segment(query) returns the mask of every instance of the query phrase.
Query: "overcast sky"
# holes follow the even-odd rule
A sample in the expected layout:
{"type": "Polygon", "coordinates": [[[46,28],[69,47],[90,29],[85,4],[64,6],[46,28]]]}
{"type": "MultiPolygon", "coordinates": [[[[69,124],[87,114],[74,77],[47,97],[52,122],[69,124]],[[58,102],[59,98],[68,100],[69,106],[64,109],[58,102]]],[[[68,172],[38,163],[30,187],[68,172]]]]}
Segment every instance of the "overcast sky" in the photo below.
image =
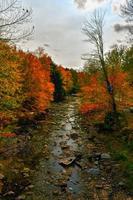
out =
{"type": "Polygon", "coordinates": [[[121,23],[121,19],[119,16],[119,5],[126,0],[22,0],[25,6],[33,8],[33,17],[32,22],[35,27],[35,31],[32,40],[22,45],[25,50],[36,50],[39,46],[45,48],[45,51],[51,56],[55,63],[60,64],[66,67],[78,67],[83,66],[83,62],[81,59],[82,54],[90,52],[91,46],[82,40],[86,39],[83,33],[82,34],[82,29],[83,23],[86,17],[90,15],[95,8],[101,7],[107,10],[106,19],[105,32],[104,36],[105,46],[105,50],[109,49],[112,45],[117,43],[120,38],[125,37],[125,32],[122,34],[119,32],[114,31],[114,25],[121,23]]]}

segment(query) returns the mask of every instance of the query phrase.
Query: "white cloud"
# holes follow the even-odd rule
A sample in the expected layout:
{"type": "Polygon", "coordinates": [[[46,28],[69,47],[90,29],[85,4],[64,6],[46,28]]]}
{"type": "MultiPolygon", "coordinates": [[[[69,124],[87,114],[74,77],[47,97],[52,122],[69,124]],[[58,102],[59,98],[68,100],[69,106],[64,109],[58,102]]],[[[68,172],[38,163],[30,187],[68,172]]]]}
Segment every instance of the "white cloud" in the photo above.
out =
{"type": "Polygon", "coordinates": [[[120,0],[122,1],[118,0],[112,0],[112,9],[114,13],[119,14],[120,14],[120,9],[121,5],[124,5],[126,1],[127,0],[120,0]]]}
{"type": "Polygon", "coordinates": [[[74,1],[77,5],[79,9],[87,10],[91,10],[90,11],[95,9],[100,6],[104,3],[107,3],[108,0],[74,0],[74,1]]]}
{"type": "Polygon", "coordinates": [[[46,1],[41,0],[35,1],[37,0],[23,0],[27,6],[29,4],[33,9],[33,22],[35,26],[34,40],[28,42],[20,46],[24,48],[24,49],[28,49],[33,50],[40,46],[44,47],[49,54],[57,64],[61,64],[68,67],[79,66],[83,64],[83,62],[81,59],[81,55],[90,51],[91,47],[88,43],[82,41],[86,38],[81,31],[82,26],[87,13],[92,11],[96,8],[100,6],[104,8],[109,7],[109,14],[107,13],[106,25],[105,30],[104,38],[105,42],[105,49],[107,50],[111,45],[116,43],[118,39],[121,39],[120,32],[119,34],[114,31],[114,24],[121,22],[117,15],[111,12],[111,6],[115,8],[116,11],[118,6],[126,0],[65,0],[44,0],[46,1]]]}

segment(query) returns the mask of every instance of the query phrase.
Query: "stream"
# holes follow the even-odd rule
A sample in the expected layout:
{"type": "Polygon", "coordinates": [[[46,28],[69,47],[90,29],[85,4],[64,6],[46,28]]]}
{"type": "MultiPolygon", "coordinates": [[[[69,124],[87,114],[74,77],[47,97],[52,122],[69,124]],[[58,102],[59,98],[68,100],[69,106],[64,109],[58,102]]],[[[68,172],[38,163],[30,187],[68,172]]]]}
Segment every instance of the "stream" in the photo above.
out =
{"type": "Polygon", "coordinates": [[[96,131],[93,127],[89,127],[90,134],[88,136],[86,133],[80,126],[78,113],[79,99],[78,97],[70,97],[64,103],[53,104],[51,111],[47,118],[39,123],[35,129],[29,128],[30,136],[28,136],[28,140],[24,146],[7,159],[6,156],[1,158],[1,167],[3,162],[3,160],[8,163],[9,169],[9,173],[5,176],[8,176],[8,181],[5,182],[6,188],[3,195],[0,196],[0,200],[64,200],[132,200],[132,197],[128,197],[122,189],[120,183],[112,182],[112,178],[116,176],[118,168],[118,164],[113,161],[110,154],[106,150],[103,143],[96,136],[96,131]]]}

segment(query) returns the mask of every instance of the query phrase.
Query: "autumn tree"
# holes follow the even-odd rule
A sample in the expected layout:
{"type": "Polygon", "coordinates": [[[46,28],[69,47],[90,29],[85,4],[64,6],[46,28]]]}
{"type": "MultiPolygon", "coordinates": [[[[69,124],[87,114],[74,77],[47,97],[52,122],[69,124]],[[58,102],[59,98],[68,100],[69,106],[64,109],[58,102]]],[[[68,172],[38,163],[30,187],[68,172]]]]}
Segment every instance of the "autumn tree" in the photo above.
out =
{"type": "Polygon", "coordinates": [[[12,47],[8,45],[4,42],[0,41],[0,129],[2,129],[8,125],[12,121],[16,118],[16,110],[19,110],[25,97],[22,90],[23,86],[23,72],[21,69],[21,60],[15,47],[12,47]]]}
{"type": "Polygon", "coordinates": [[[13,110],[20,107],[21,104],[23,100],[22,88],[23,74],[20,67],[21,64],[20,59],[15,48],[16,47],[11,47],[3,42],[0,42],[0,110],[6,111],[7,110],[13,110]]]}
{"type": "Polygon", "coordinates": [[[18,41],[18,40],[26,38],[32,34],[34,28],[29,29],[29,26],[27,29],[26,24],[27,26],[29,21],[30,23],[32,11],[31,9],[25,9],[18,0],[0,0],[0,39],[6,41],[18,41]]]}
{"type": "Polygon", "coordinates": [[[58,69],[61,74],[63,82],[63,87],[67,95],[68,94],[71,92],[73,86],[72,75],[69,69],[65,69],[64,67],[60,66],[59,65],[58,69]]]}
{"type": "Polygon", "coordinates": [[[87,40],[86,41],[90,43],[94,46],[95,50],[95,53],[92,55],[96,58],[97,58],[100,64],[103,74],[106,85],[106,88],[108,93],[110,97],[110,100],[112,109],[112,113],[114,120],[114,124],[116,124],[116,115],[117,111],[115,99],[114,95],[114,91],[113,86],[110,81],[109,79],[108,72],[106,66],[104,54],[104,48],[103,33],[104,23],[105,13],[104,13],[100,10],[95,10],[91,18],[86,20],[84,24],[83,31],[86,36],[87,36],[87,40]]]}
{"type": "MultiPolygon", "coordinates": [[[[42,112],[49,107],[51,101],[53,100],[54,86],[51,82],[50,77],[50,66],[44,66],[36,56],[30,53],[28,54],[27,54],[24,60],[23,67],[24,67],[25,75],[24,91],[25,91],[27,98],[25,102],[24,103],[24,107],[34,111],[42,112]]],[[[44,54],[43,58],[46,62],[47,58],[44,54]]]]}
{"type": "Polygon", "coordinates": [[[106,65],[113,68],[117,68],[118,66],[121,67],[122,70],[127,72],[128,74],[128,79],[130,84],[132,85],[133,83],[133,69],[132,65],[133,61],[133,46],[129,47],[119,46],[115,46],[113,49],[106,54],[106,60],[105,58],[106,64],[106,65]]]}

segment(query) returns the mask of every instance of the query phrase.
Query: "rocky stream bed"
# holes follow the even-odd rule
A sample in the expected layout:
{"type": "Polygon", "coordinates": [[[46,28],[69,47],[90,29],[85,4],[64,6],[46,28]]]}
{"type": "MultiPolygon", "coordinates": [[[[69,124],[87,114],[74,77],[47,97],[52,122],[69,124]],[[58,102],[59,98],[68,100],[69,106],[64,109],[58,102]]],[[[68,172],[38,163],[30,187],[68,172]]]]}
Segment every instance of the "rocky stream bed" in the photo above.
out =
{"type": "Polygon", "coordinates": [[[132,200],[133,198],[126,191],[123,183],[119,174],[119,163],[113,160],[111,154],[107,150],[104,143],[100,139],[94,127],[88,127],[89,131],[89,134],[81,127],[78,112],[79,99],[76,97],[71,97],[62,103],[54,104],[53,105],[48,117],[44,120],[41,120],[36,126],[36,128],[29,128],[28,131],[31,134],[19,136],[16,143],[16,148],[10,150],[0,155],[0,199],[3,200],[76,200],[132,200]]]}

